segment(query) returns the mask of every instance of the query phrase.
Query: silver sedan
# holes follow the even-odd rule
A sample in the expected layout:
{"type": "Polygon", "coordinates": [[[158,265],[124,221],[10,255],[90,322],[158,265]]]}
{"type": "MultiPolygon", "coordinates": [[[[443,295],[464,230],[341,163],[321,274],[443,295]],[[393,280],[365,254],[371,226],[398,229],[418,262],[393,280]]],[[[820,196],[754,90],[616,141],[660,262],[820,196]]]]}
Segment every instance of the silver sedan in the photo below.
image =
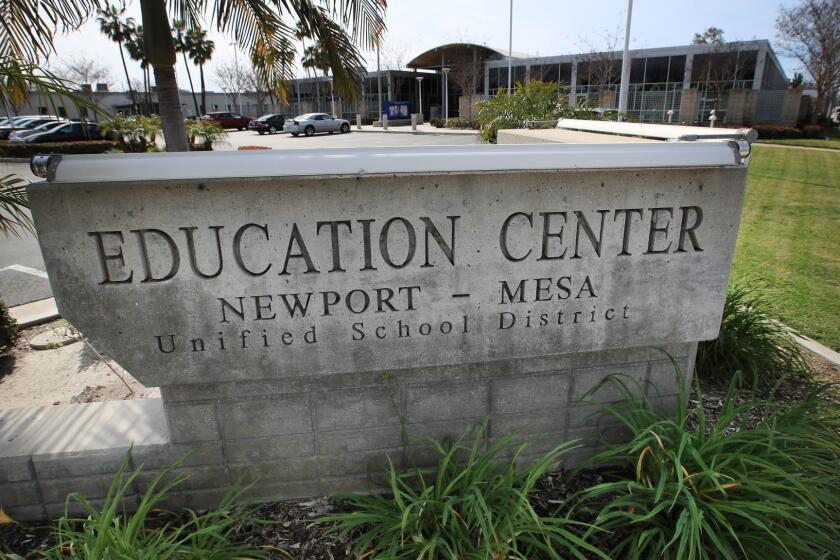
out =
{"type": "Polygon", "coordinates": [[[287,122],[284,128],[294,136],[298,136],[302,133],[306,136],[312,136],[317,133],[327,132],[331,134],[334,132],[349,133],[351,129],[349,121],[337,118],[325,113],[311,113],[295,116],[291,123],[287,122]]]}

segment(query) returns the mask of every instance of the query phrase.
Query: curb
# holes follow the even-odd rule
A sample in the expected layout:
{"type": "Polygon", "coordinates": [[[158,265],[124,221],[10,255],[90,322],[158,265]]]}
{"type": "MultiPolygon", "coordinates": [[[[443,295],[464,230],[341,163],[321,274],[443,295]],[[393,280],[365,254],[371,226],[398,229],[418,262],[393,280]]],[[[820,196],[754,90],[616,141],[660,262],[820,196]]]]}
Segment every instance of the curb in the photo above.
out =
{"type": "Polygon", "coordinates": [[[49,298],[9,308],[9,314],[17,321],[19,328],[26,328],[44,323],[61,317],[59,315],[54,298],[49,298]]]}
{"type": "Polygon", "coordinates": [[[381,133],[412,134],[416,135],[455,136],[475,136],[479,134],[479,131],[461,132],[437,132],[414,130],[394,130],[390,128],[386,130],[380,129],[376,130],[354,129],[350,131],[353,133],[381,133]]]}
{"type": "Polygon", "coordinates": [[[840,367],[840,353],[837,352],[805,336],[795,333],[791,333],[795,341],[801,346],[812,353],[818,355],[819,357],[835,366],[840,367]]]}

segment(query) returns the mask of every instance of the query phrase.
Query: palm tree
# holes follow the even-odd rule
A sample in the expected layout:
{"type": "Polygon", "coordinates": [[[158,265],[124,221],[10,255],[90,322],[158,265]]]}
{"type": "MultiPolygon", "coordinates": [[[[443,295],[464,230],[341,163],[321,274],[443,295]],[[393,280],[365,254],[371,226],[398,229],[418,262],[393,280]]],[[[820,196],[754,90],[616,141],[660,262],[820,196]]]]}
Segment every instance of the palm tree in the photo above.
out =
{"type": "Polygon", "coordinates": [[[118,45],[124,71],[132,103],[132,112],[136,111],[136,100],[127,68],[125,57],[123,49],[123,44],[131,41],[135,32],[135,24],[134,19],[129,17],[124,20],[122,18],[126,11],[124,3],[119,8],[115,5],[109,5],[104,9],[100,9],[98,20],[101,32],[118,45]]]}
{"type": "MultiPolygon", "coordinates": [[[[68,80],[60,78],[49,71],[33,63],[23,63],[15,56],[0,55],[0,98],[9,103],[17,109],[27,103],[30,92],[36,92],[45,99],[52,113],[57,113],[57,100],[69,100],[80,112],[84,109],[98,113],[102,112],[101,108],[77,89],[78,85],[68,80]]],[[[19,236],[23,233],[34,231],[30,215],[26,211],[29,207],[25,186],[26,180],[13,174],[0,177],[0,231],[7,236],[19,236]]]]}
{"type": "MultiPolygon", "coordinates": [[[[294,28],[299,21],[311,32],[313,39],[321,41],[329,56],[335,87],[343,97],[358,99],[365,64],[359,49],[372,49],[377,34],[383,29],[386,0],[250,0],[243,2],[207,2],[203,0],[141,0],[146,55],[153,68],[167,151],[187,151],[188,144],[175,73],[176,53],[167,9],[190,28],[203,19],[214,22],[218,31],[229,34],[246,49],[253,52],[261,43],[273,56],[260,56],[261,60],[270,61],[274,66],[262,70],[273,78],[265,81],[270,84],[282,84],[294,77],[294,66],[285,54],[294,39],[294,28]]],[[[0,55],[13,54],[31,62],[37,62],[54,51],[53,40],[56,29],[67,30],[77,29],[88,18],[102,8],[104,0],[7,0],[0,4],[0,55]]]]}
{"type": "Polygon", "coordinates": [[[144,42],[143,26],[136,26],[134,35],[131,40],[127,41],[125,45],[126,50],[132,60],[139,62],[143,75],[144,90],[143,94],[145,107],[145,113],[149,115],[152,113],[152,107],[150,85],[149,64],[145,55],[144,42]]]}
{"type": "MultiPolygon", "coordinates": [[[[324,46],[319,40],[315,44],[305,48],[303,57],[301,61],[302,67],[308,70],[314,70],[321,71],[326,79],[331,69],[331,64],[329,56],[324,46]]],[[[332,81],[330,81],[331,88],[330,92],[331,100],[331,110],[334,115],[334,98],[332,88],[332,81]]]]}
{"type": "Polygon", "coordinates": [[[186,40],[189,54],[195,64],[199,67],[200,75],[201,97],[200,113],[204,115],[207,111],[206,104],[206,94],[205,81],[203,67],[212,57],[215,47],[214,41],[207,38],[207,32],[202,29],[196,28],[187,32],[186,40]]]}
{"type": "Polygon", "coordinates": [[[189,46],[186,37],[186,23],[182,20],[173,20],[172,25],[175,34],[173,37],[176,52],[180,52],[182,55],[187,74],[196,113],[196,116],[200,116],[198,104],[191,76],[188,59],[189,46]]]}

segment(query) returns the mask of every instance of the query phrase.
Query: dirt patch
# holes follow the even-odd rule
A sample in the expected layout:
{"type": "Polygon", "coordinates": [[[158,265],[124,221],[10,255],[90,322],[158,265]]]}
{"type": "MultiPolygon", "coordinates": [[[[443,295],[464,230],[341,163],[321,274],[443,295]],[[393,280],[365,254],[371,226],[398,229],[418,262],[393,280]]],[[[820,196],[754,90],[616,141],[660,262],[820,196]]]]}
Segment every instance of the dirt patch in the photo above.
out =
{"type": "Polygon", "coordinates": [[[159,389],[145,387],[112,360],[103,357],[85,341],[43,350],[34,350],[30,343],[35,337],[49,331],[64,331],[67,327],[66,321],[59,320],[22,331],[20,338],[14,348],[0,356],[0,410],[51,405],[159,397],[159,389]]]}

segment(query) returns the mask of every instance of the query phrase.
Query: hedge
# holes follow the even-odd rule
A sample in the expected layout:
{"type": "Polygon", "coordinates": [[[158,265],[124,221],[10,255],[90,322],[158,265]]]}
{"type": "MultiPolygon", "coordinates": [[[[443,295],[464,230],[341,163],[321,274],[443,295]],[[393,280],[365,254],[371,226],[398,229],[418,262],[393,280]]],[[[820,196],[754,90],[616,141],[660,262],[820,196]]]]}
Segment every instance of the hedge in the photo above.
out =
{"type": "Polygon", "coordinates": [[[808,138],[821,139],[826,137],[825,128],[819,125],[806,125],[801,129],[789,126],[773,125],[755,125],[751,127],[757,131],[759,140],[774,139],[795,139],[808,138]]]}
{"type": "Polygon", "coordinates": [[[0,157],[29,157],[46,154],[100,154],[115,149],[117,145],[115,142],[107,140],[96,140],[94,141],[62,142],[50,143],[24,143],[0,142],[0,157]]]}

